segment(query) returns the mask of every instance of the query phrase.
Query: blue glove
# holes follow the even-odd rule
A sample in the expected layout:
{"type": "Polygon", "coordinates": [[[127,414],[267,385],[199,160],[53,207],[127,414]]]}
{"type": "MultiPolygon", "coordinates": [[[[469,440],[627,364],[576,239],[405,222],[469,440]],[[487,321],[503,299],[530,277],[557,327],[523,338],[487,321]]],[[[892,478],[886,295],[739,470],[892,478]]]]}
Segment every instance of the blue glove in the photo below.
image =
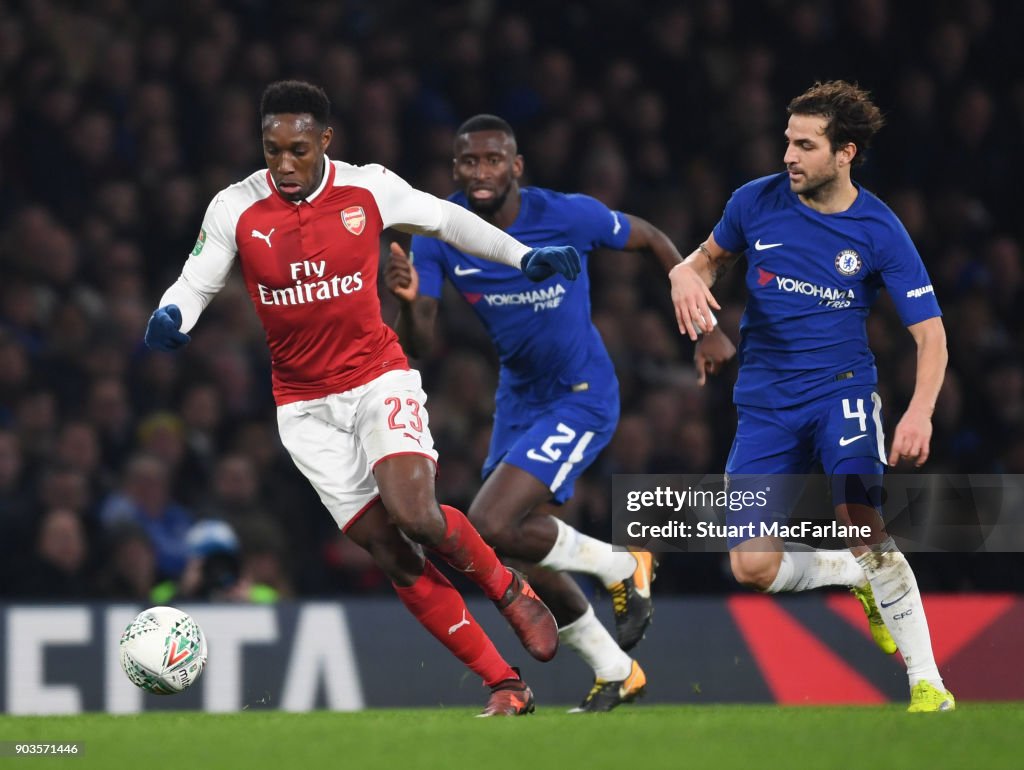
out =
{"type": "Polygon", "coordinates": [[[171,351],[179,349],[190,341],[190,336],[181,332],[182,316],[179,307],[172,304],[158,309],[154,312],[149,320],[145,335],[145,343],[150,349],[162,351],[171,351]]]}
{"type": "Polygon", "coordinates": [[[549,246],[532,249],[524,255],[521,261],[521,271],[534,282],[542,281],[557,273],[562,275],[571,280],[575,280],[581,271],[581,260],[579,254],[573,246],[549,246]]]}

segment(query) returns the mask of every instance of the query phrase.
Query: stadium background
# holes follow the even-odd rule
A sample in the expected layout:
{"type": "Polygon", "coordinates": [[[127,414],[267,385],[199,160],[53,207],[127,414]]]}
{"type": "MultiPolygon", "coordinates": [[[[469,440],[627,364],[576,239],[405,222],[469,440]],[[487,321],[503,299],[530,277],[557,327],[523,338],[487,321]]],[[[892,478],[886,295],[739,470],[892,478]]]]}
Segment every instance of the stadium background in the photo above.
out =
{"type": "MultiPolygon", "coordinates": [[[[858,179],[892,205],[925,257],[946,317],[951,363],[935,416],[930,472],[1024,473],[1024,328],[1019,176],[1024,164],[1024,96],[1019,5],[1009,0],[728,2],[618,2],[439,2],[412,18],[404,4],[387,2],[61,2],[0,0],[0,600],[148,602],[159,581],[180,576],[180,542],[192,521],[219,517],[235,527],[241,547],[218,568],[270,589],[279,598],[388,594],[388,583],[360,551],[342,538],[278,442],[263,335],[237,275],[207,311],[184,354],[150,354],[140,342],[147,317],[191,250],[206,204],[216,191],[261,166],[257,99],[267,81],[298,76],[324,85],[334,106],[336,135],[328,154],[353,163],[380,162],[438,196],[449,194],[452,128],[477,111],[497,112],[517,128],[528,183],[584,193],[656,223],[686,253],[709,232],[734,186],[781,168],[786,101],[817,79],[848,77],[872,91],[889,120],[858,179]]],[[[673,330],[666,282],[652,263],[633,256],[600,252],[592,261],[594,316],[614,359],[622,387],[623,416],[614,443],[579,485],[564,517],[591,534],[607,535],[610,474],[721,471],[735,422],[730,397],[733,369],[698,389],[691,367],[692,347],[673,330]]],[[[443,303],[444,351],[423,363],[433,432],[441,455],[439,499],[465,507],[477,488],[493,407],[495,368],[491,345],[461,297],[443,303]]],[[[1017,591],[1024,575],[1019,555],[918,555],[910,557],[926,591],[1017,591]]],[[[883,298],[869,323],[889,429],[911,396],[914,368],[913,342],[883,298]]],[[[736,591],[722,555],[667,558],[657,582],[658,594],[736,591]]],[[[743,299],[738,269],[715,291],[726,306],[720,321],[734,340],[743,299]]],[[[219,598],[254,598],[246,590],[219,598]]]]}

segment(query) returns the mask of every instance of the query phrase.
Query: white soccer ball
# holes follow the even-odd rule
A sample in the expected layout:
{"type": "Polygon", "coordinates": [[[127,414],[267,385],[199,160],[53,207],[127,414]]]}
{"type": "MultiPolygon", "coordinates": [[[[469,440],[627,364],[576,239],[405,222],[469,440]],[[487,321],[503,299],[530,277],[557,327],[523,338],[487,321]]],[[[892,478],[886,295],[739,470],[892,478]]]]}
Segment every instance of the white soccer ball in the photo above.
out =
{"type": "Polygon", "coordinates": [[[143,611],[127,626],[120,639],[120,661],[123,669],[133,684],[150,693],[168,695],[182,692],[194,683],[203,671],[207,658],[207,646],[204,634],[197,623],[187,614],[173,607],[157,606],[143,611]]]}

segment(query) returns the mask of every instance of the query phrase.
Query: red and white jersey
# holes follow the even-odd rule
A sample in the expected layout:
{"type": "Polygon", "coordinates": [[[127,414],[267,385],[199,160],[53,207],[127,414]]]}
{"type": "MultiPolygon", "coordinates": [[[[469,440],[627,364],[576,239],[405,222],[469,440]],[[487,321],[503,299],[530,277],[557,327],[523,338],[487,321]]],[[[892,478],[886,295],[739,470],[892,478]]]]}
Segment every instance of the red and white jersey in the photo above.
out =
{"type": "Polygon", "coordinates": [[[178,281],[164,296],[160,305],[178,304],[183,314],[183,331],[190,329],[209,300],[222,287],[237,253],[250,296],[265,330],[272,359],[273,392],[278,405],[325,396],[358,387],[391,370],[409,368],[395,333],[382,320],[377,286],[380,232],[394,224],[436,233],[441,217],[440,200],[415,189],[380,165],[355,166],[326,159],[326,172],[319,189],[298,204],[279,195],[268,170],[258,172],[220,192],[209,205],[197,243],[178,281]]]}

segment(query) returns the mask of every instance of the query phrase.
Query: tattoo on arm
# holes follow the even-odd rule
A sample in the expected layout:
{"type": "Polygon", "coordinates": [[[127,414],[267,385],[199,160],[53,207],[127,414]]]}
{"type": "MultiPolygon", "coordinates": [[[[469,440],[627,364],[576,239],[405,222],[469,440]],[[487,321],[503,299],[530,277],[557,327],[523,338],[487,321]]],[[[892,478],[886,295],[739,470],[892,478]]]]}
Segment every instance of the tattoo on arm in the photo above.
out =
{"type": "Polygon", "coordinates": [[[709,277],[712,285],[725,275],[735,262],[737,258],[737,256],[728,252],[721,253],[717,257],[712,255],[705,242],[701,242],[697,248],[707,259],[709,277]]]}
{"type": "Polygon", "coordinates": [[[731,267],[734,260],[724,257],[717,260],[710,260],[712,272],[712,276],[715,282],[716,282],[726,274],[731,267]]]}

